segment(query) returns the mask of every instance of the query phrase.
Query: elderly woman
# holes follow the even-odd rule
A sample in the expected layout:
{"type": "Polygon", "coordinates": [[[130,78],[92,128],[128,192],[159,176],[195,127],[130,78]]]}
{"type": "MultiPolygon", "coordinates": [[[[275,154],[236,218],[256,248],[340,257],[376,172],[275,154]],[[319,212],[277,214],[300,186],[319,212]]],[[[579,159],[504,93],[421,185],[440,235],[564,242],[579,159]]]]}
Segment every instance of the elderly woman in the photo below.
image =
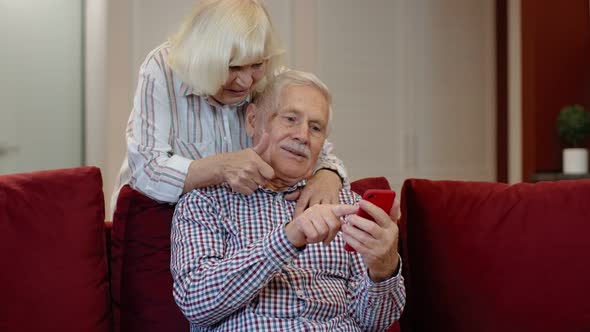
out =
{"type": "MultiPolygon", "coordinates": [[[[122,166],[118,183],[110,203],[114,206],[120,187],[128,182],[135,189],[158,201],[175,203],[183,193],[194,189],[227,182],[235,192],[250,194],[274,174],[273,169],[258,156],[266,147],[265,141],[253,148],[245,129],[245,112],[252,95],[262,90],[268,79],[280,67],[283,51],[280,47],[267,10],[256,0],[201,0],[182,26],[177,35],[151,52],[140,68],[138,85],[127,129],[127,157],[122,166]]],[[[324,147],[314,175],[298,198],[296,214],[302,212],[306,207],[319,203],[337,203],[339,189],[347,180],[346,172],[340,160],[331,154],[331,146],[328,142],[324,147]]]]}

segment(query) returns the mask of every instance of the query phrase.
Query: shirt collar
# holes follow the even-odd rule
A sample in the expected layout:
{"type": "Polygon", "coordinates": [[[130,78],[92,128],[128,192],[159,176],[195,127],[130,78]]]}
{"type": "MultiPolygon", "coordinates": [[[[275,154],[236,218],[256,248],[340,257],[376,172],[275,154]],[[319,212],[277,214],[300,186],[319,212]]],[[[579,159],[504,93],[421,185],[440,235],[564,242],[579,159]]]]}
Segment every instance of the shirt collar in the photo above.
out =
{"type": "Polygon", "coordinates": [[[267,193],[278,193],[289,194],[305,186],[307,182],[304,178],[290,187],[282,190],[281,191],[277,191],[259,186],[259,189],[267,193]]]}
{"type": "Polygon", "coordinates": [[[216,108],[231,107],[240,107],[246,105],[250,102],[251,98],[251,96],[245,97],[247,98],[238,103],[234,104],[225,104],[225,105],[220,103],[214,98],[210,96],[205,96],[204,99],[208,104],[216,108]]]}
{"type": "MultiPolygon", "coordinates": [[[[194,94],[194,92],[193,88],[189,85],[183,82],[181,82],[180,89],[180,95],[185,96],[185,97],[194,94]]],[[[222,108],[220,107],[226,106],[220,103],[216,100],[210,96],[205,96],[204,99],[208,104],[217,108],[222,108]]],[[[251,96],[248,96],[247,98],[240,102],[235,104],[230,105],[226,105],[228,106],[233,107],[239,107],[243,106],[247,104],[251,101],[251,96]]]]}

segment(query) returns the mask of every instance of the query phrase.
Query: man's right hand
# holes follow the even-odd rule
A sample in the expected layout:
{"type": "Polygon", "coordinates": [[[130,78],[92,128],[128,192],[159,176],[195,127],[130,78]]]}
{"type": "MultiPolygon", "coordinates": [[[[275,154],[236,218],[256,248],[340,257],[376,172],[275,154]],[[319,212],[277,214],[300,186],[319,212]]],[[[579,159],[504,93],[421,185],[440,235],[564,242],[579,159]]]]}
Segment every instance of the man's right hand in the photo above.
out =
{"type": "Polygon", "coordinates": [[[250,194],[256,190],[259,185],[264,185],[266,181],[274,177],[274,171],[271,166],[266,163],[261,157],[269,145],[269,136],[265,132],[256,146],[241,151],[223,154],[223,157],[219,173],[224,182],[228,183],[234,192],[245,194],[250,194]]]}
{"type": "Polygon", "coordinates": [[[335,205],[327,204],[317,205],[310,207],[285,226],[285,230],[288,240],[296,247],[301,247],[307,244],[323,242],[327,246],[336,236],[341,227],[342,223],[340,217],[356,213],[358,209],[358,206],[339,204],[335,205]]]}

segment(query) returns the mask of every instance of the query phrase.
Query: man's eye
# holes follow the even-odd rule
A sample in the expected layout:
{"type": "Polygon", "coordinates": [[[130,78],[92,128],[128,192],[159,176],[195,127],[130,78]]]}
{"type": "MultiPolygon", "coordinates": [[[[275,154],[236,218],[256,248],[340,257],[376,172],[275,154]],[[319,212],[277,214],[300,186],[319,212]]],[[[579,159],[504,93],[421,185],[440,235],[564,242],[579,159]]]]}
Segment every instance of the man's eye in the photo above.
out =
{"type": "Polygon", "coordinates": [[[292,123],[296,121],[296,118],[293,116],[285,116],[285,118],[288,122],[292,123]]]}
{"type": "Polygon", "coordinates": [[[239,71],[241,70],[241,66],[231,66],[230,65],[229,70],[233,72],[239,71]]]}
{"type": "Polygon", "coordinates": [[[262,67],[263,63],[261,62],[262,63],[257,63],[252,65],[252,68],[256,70],[256,69],[260,69],[262,67]]]}
{"type": "Polygon", "coordinates": [[[312,130],[312,131],[317,132],[321,132],[322,130],[323,129],[319,126],[311,126],[312,130]]]}

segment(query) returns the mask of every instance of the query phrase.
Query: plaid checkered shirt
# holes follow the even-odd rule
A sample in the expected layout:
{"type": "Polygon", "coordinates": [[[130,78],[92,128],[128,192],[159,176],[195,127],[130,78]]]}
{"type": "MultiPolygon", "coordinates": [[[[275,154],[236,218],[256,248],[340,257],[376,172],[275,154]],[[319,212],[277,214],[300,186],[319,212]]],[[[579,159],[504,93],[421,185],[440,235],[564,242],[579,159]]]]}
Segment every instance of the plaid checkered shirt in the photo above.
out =
{"type": "MultiPolygon", "coordinates": [[[[306,184],[302,181],[285,192],[277,192],[260,188],[251,195],[235,194],[227,184],[194,190],[180,199],[175,212],[171,233],[172,249],[171,269],[174,280],[174,298],[191,324],[191,331],[374,331],[385,330],[400,317],[405,301],[405,289],[400,267],[398,275],[377,284],[370,280],[360,254],[343,250],[344,242],[340,232],[330,245],[310,244],[300,251],[290,243],[285,232],[285,224],[292,220],[296,202],[284,200],[286,194],[306,184]]],[[[361,197],[344,188],[340,193],[340,203],[357,204],[361,197]]]]}

